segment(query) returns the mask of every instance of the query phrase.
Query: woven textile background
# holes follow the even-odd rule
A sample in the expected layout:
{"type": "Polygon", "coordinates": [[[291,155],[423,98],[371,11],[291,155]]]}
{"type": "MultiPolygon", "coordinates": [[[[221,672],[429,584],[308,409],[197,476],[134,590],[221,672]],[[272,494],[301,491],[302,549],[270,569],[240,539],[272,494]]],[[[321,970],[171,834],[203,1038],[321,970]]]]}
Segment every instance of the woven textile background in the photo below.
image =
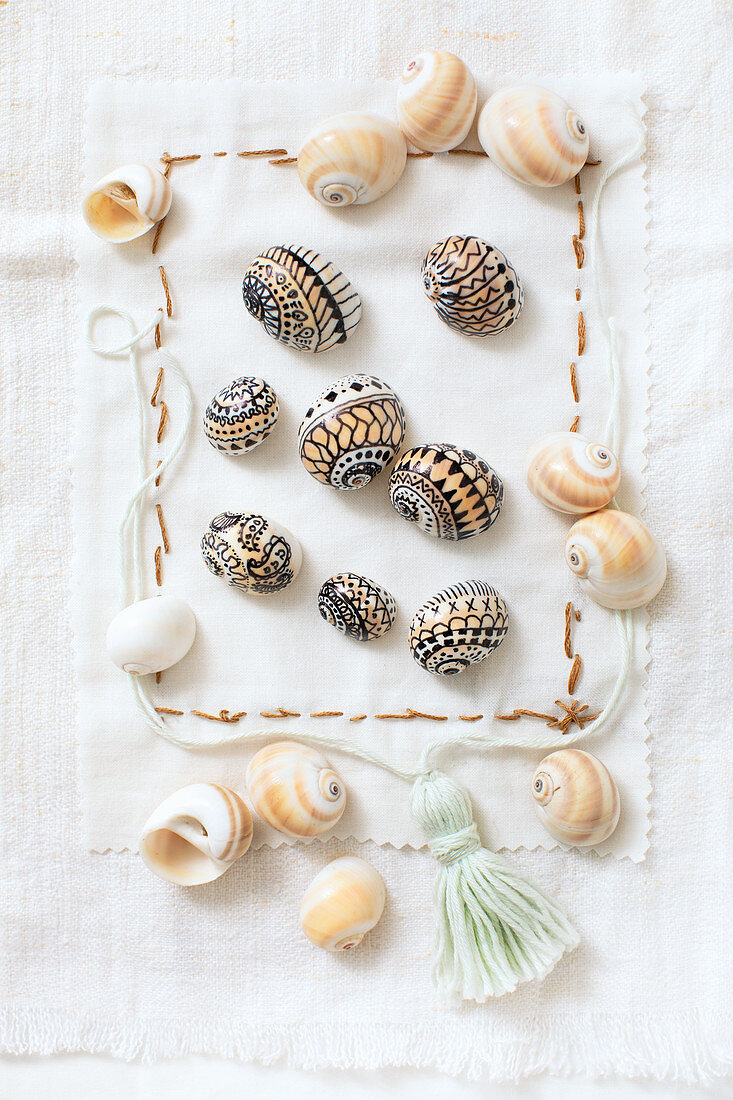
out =
{"type": "Polygon", "coordinates": [[[3,5],[3,163],[1,455],[3,851],[3,1050],[99,1050],[152,1057],[199,1049],[304,1065],[414,1064],[511,1078],[540,1071],[698,1076],[731,1067],[730,958],[721,954],[729,897],[728,729],[731,581],[722,564],[730,535],[730,378],[724,367],[732,336],[727,278],[730,262],[729,131],[725,131],[730,31],[722,4],[684,8],[602,0],[589,13],[582,2],[519,10],[508,1],[455,4],[228,4],[225,10],[197,0],[125,8],[106,3],[29,3],[3,5]],[[641,866],[558,852],[518,853],[516,862],[563,901],[584,940],[581,947],[548,981],[485,1008],[446,1009],[435,1000],[428,979],[432,866],[423,854],[364,848],[390,882],[390,911],[364,951],[340,962],[314,955],[310,977],[292,966],[293,912],[318,855],[285,849],[253,855],[205,895],[164,895],[129,855],[89,856],[81,842],[74,736],[75,699],[68,624],[70,367],[76,344],[73,255],[80,181],[83,90],[99,76],[148,79],[390,75],[398,72],[406,56],[428,42],[453,48],[477,69],[556,71],[638,68],[646,75],[651,244],[651,406],[646,519],[668,549],[671,576],[652,614],[649,698],[653,785],[652,849],[641,866]],[[244,976],[237,968],[237,939],[246,934],[264,944],[257,969],[244,976]],[[211,988],[206,958],[224,951],[234,960],[227,982],[211,988]],[[245,898],[243,925],[220,920],[223,902],[245,898]],[[182,1005],[170,974],[187,977],[188,1000],[182,1005]]]}

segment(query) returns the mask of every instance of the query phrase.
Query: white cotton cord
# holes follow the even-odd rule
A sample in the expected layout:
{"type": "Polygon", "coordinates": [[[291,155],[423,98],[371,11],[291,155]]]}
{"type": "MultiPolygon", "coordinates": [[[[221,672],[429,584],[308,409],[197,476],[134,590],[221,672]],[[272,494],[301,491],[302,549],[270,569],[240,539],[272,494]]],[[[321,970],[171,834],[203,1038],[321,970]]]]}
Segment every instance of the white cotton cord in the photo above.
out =
{"type": "MultiPolygon", "coordinates": [[[[161,476],[179,454],[186,440],[192,419],[193,401],[190,386],[177,361],[164,347],[157,348],[157,354],[178,385],[182,399],[180,426],[171,446],[157,467],[148,473],[145,446],[145,396],[137,354],[138,344],[157,327],[164,315],[163,308],[158,309],[150,321],[139,330],[130,314],[115,307],[103,305],[91,310],[87,318],[85,332],[87,343],[91,350],[101,357],[115,359],[127,355],[136,399],[138,419],[137,446],[138,485],[128,502],[118,529],[118,548],[123,608],[142,598],[145,592],[142,545],[142,513],[148,491],[155,480],[161,476]],[[125,322],[131,336],[125,343],[111,347],[100,346],[93,338],[93,329],[98,320],[105,315],[117,316],[125,322]]],[[[136,703],[150,725],[160,734],[167,728],[151,701],[149,684],[150,678],[127,674],[136,703]]]]}

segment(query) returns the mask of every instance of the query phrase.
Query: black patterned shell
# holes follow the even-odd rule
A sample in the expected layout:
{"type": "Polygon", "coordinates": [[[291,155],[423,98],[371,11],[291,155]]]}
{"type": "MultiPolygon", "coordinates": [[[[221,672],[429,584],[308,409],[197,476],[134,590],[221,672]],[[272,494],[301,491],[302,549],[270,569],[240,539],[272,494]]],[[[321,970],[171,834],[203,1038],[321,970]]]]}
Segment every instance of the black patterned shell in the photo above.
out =
{"type": "Polygon", "coordinates": [[[523,291],[516,272],[507,258],[502,252],[477,237],[453,235],[442,240],[432,248],[423,261],[422,278],[425,292],[442,320],[452,328],[469,336],[484,337],[497,334],[510,326],[520,314],[523,304],[523,291]]]}
{"type": "Polygon", "coordinates": [[[233,381],[217,393],[210,401],[205,411],[203,423],[205,435],[213,447],[226,454],[237,455],[253,450],[265,440],[275,426],[279,412],[277,395],[270,385],[259,377],[243,377],[233,381]]]}
{"type": "Polygon", "coordinates": [[[458,448],[451,444],[426,444],[406,451],[393,468],[389,481],[390,500],[399,514],[432,536],[455,541],[473,537],[487,530],[497,520],[503,501],[503,482],[489,464],[472,452],[458,448]]]}
{"type": "Polygon", "coordinates": [[[508,611],[503,599],[486,581],[470,580],[448,587],[426,602],[414,615],[410,625],[409,642],[413,658],[427,671],[443,676],[452,676],[463,672],[469,665],[483,661],[503,641],[508,629],[508,611]]]}
{"type": "Polygon", "coordinates": [[[351,490],[364,487],[393,461],[398,452],[405,431],[405,417],[401,402],[390,386],[379,379],[369,375],[349,375],[336,381],[320,393],[306,413],[299,429],[299,454],[304,467],[315,479],[338,489],[351,490]]]}
{"type": "Polygon", "coordinates": [[[269,335],[294,348],[319,354],[344,341],[361,318],[361,304],[359,295],[343,274],[330,262],[313,250],[302,247],[274,246],[255,258],[246,271],[243,282],[243,297],[246,308],[255,319],[261,322],[269,335]]]}
{"type": "Polygon", "coordinates": [[[355,573],[345,572],[332,575],[322,586],[318,595],[318,608],[323,619],[345,635],[361,641],[373,640],[385,634],[393,625],[396,613],[396,604],[390,593],[377,583],[355,573]]]}
{"type": "Polygon", "coordinates": [[[302,552],[299,542],[287,529],[259,514],[225,512],[215,517],[202,539],[201,547],[205,565],[214,575],[224,577],[229,585],[257,594],[271,594],[282,590],[292,582],[299,572],[302,562],[302,552]]]}

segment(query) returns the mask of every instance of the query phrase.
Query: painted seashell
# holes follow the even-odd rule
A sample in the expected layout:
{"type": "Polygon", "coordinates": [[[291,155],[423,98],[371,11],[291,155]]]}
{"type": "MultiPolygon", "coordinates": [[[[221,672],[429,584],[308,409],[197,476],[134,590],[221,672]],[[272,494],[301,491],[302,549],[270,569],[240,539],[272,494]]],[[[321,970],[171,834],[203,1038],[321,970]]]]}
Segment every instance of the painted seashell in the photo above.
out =
{"type": "Polygon", "coordinates": [[[391,121],[370,113],[348,112],[330,118],[321,123],[308,134],[298,154],[297,167],[301,183],[310,194],[325,206],[340,207],[370,203],[381,197],[397,183],[405,169],[407,150],[404,135],[391,121]]]}
{"type": "Polygon", "coordinates": [[[316,750],[297,742],[283,741],[267,745],[253,756],[249,763],[246,774],[247,790],[256,812],[276,830],[292,837],[310,837],[320,835],[333,827],[341,817],[346,805],[346,792],[343,782],[324,757],[316,750]]]}
{"type": "Polygon", "coordinates": [[[114,664],[123,671],[133,675],[144,675],[162,671],[177,663],[187,654],[194,642],[196,631],[196,619],[189,605],[178,597],[161,595],[133,603],[118,613],[109,624],[106,637],[107,650],[114,664]]]}
{"type": "Polygon", "coordinates": [[[361,318],[361,302],[358,294],[345,276],[330,262],[313,250],[304,247],[274,246],[255,258],[246,271],[243,282],[243,299],[248,312],[260,322],[271,337],[299,350],[320,354],[345,341],[361,318]]]}
{"type": "Polygon", "coordinates": [[[163,801],[146,822],[139,843],[141,857],[150,870],[162,878],[182,886],[193,886],[211,882],[219,877],[250,848],[253,831],[252,817],[248,807],[236,792],[227,787],[212,783],[197,783],[182,788],[163,801]]]}
{"type": "Polygon", "coordinates": [[[533,495],[545,505],[559,512],[570,514],[583,514],[603,508],[613,499],[621,480],[620,466],[616,455],[605,445],[592,442],[574,432],[559,432],[544,437],[528,453],[525,468],[527,484],[533,495]]]}
{"type": "Polygon", "coordinates": [[[215,576],[223,576],[229,585],[257,594],[271,594],[286,588],[297,576],[302,564],[302,550],[299,542],[286,528],[259,514],[224,512],[211,521],[209,529],[202,538],[201,548],[206,566],[215,576]]]}
{"type": "Polygon", "coordinates": [[[435,153],[449,150],[460,144],[469,132],[476,112],[477,96],[475,80],[463,61],[448,51],[440,50],[426,50],[414,57],[406,66],[402,74],[397,96],[397,116],[400,127],[409,141],[419,149],[435,153]]]}
{"type": "Polygon", "coordinates": [[[301,927],[309,940],[318,947],[333,952],[348,950],[360,944],[365,934],[375,927],[382,915],[386,897],[385,885],[380,875],[369,863],[356,856],[342,856],[331,861],[315,877],[304,895],[300,910],[301,927]]]}
{"type": "Polygon", "coordinates": [[[447,588],[426,602],[414,615],[410,625],[409,642],[413,658],[427,671],[443,676],[452,676],[463,672],[468,666],[482,661],[501,644],[508,630],[508,611],[503,598],[484,581],[469,580],[447,588]]]}
{"type": "Polygon", "coordinates": [[[617,826],[620,814],[620,799],[614,780],[605,765],[590,753],[576,749],[563,749],[550,754],[539,763],[532,780],[532,790],[539,818],[546,830],[556,839],[568,845],[587,847],[598,844],[609,838],[617,826]]]}
{"type": "Polygon", "coordinates": [[[278,397],[272,387],[259,377],[243,377],[233,381],[219,391],[210,401],[205,411],[203,423],[205,436],[217,450],[230,455],[238,455],[254,450],[267,438],[276,424],[279,413],[278,397]]]}
{"type": "Polygon", "coordinates": [[[531,85],[519,85],[500,89],[484,105],[478,117],[478,135],[480,143],[491,160],[506,173],[521,182],[540,187],[554,187],[569,181],[581,170],[588,156],[589,140],[583,122],[560,96],[543,88],[531,85]]]}
{"type": "Polygon", "coordinates": [[[322,585],[318,595],[318,609],[323,619],[345,635],[361,641],[367,641],[378,638],[391,629],[396,616],[396,605],[393,596],[377,583],[355,573],[345,572],[333,575],[322,585]]]}
{"type": "Polygon", "coordinates": [[[82,209],[85,220],[90,229],[99,237],[110,242],[120,243],[134,240],[147,232],[168,213],[171,203],[171,189],[167,178],[158,170],[142,165],[126,165],[102,178],[85,197],[82,209]]]}
{"type": "Polygon", "coordinates": [[[505,330],[515,322],[523,307],[523,291],[516,271],[501,251],[477,237],[455,235],[446,238],[435,245],[424,259],[421,272],[425,293],[432,302],[440,318],[450,327],[466,335],[481,338],[497,334],[505,330]]]}
{"type": "Polygon", "coordinates": [[[299,429],[299,454],[304,467],[316,480],[339,489],[350,490],[364,487],[393,461],[400,447],[405,431],[405,414],[400,400],[389,386],[376,377],[361,374],[347,376],[336,381],[320,393],[306,413],[299,429]]]}
{"type": "Polygon", "coordinates": [[[392,505],[401,516],[431,536],[451,540],[461,540],[473,537],[487,530],[497,519],[501,509],[504,491],[502,481],[489,464],[470,451],[458,448],[451,444],[427,444],[405,451],[395,466],[389,478],[389,492],[392,505]]]}
{"type": "Polygon", "coordinates": [[[639,519],[615,508],[595,512],[577,521],[570,529],[565,546],[565,560],[572,571],[578,577],[585,592],[600,605],[613,609],[630,609],[645,605],[657,595],[666,580],[666,558],[661,545],[639,519]]]}

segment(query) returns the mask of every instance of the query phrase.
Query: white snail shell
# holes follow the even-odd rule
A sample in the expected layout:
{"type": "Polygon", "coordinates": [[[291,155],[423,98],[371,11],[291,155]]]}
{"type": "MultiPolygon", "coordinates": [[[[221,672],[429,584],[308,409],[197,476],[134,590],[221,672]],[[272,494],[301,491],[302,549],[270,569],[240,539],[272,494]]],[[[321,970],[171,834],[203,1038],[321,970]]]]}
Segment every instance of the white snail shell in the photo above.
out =
{"type": "Polygon", "coordinates": [[[500,89],[489,99],[480,112],[478,122],[478,137],[486,153],[504,172],[521,182],[540,187],[558,186],[572,179],[582,167],[588,156],[589,140],[584,125],[579,117],[560,96],[543,88],[530,85],[519,85],[500,89]]]}
{"type": "Polygon", "coordinates": [[[626,512],[608,509],[592,513],[577,521],[570,529],[565,546],[565,558],[568,565],[578,578],[583,588],[598,604],[613,609],[629,609],[643,606],[657,595],[666,580],[666,558],[661,545],[641,521],[626,512]]]}
{"type": "Polygon", "coordinates": [[[126,165],[103,177],[89,192],[83,202],[83,213],[86,223],[96,235],[110,242],[121,243],[136,239],[147,232],[168,213],[171,203],[171,189],[167,178],[159,171],[144,165],[126,165]]]}
{"type": "Polygon", "coordinates": [[[545,505],[557,511],[570,514],[583,514],[603,508],[613,499],[621,480],[620,466],[616,455],[605,445],[593,442],[573,432],[558,432],[544,437],[528,452],[525,469],[527,484],[531,492],[545,505]]]}
{"type": "Polygon", "coordinates": [[[552,836],[563,843],[580,847],[596,845],[607,839],[615,831],[620,815],[620,799],[614,780],[605,765],[592,754],[576,749],[563,749],[550,754],[539,763],[532,780],[532,789],[538,815],[543,825],[552,836]]]}
{"type": "Polygon", "coordinates": [[[249,763],[246,774],[247,791],[256,812],[275,829],[289,836],[298,837],[318,836],[328,830],[342,817],[346,804],[346,792],[343,782],[324,757],[314,749],[296,742],[284,741],[267,745],[256,753],[249,763]]]}
{"type": "Polygon", "coordinates": [[[140,854],[148,868],[163,879],[184,886],[200,885],[218,878],[249,849],[253,828],[251,812],[235,790],[213,783],[197,783],[180,789],[162,802],[144,825],[140,841],[140,854]]]}
{"type": "Polygon", "coordinates": [[[358,945],[366,934],[377,924],[383,912],[386,894],[384,882],[378,872],[364,860],[353,856],[342,856],[327,864],[314,879],[304,895],[300,910],[301,926],[308,939],[317,946],[332,952],[348,950],[358,945]]]}
{"type": "Polygon", "coordinates": [[[298,155],[297,166],[301,183],[310,194],[324,205],[339,207],[369,203],[381,197],[397,183],[405,168],[407,151],[404,136],[394,124],[379,116],[367,113],[348,112],[326,120],[313,129],[306,138],[298,155]]]}
{"type": "Polygon", "coordinates": [[[441,50],[426,50],[411,59],[403,71],[397,95],[397,115],[400,127],[410,142],[422,151],[437,152],[446,151],[460,144],[469,132],[476,112],[477,96],[475,81],[464,62],[450,52],[441,50]]]}
{"type": "Polygon", "coordinates": [[[125,672],[135,675],[143,675],[162,671],[177,663],[188,653],[195,639],[196,621],[193,611],[185,601],[176,597],[162,595],[134,602],[117,614],[109,625],[106,637],[107,650],[113,662],[125,672]]]}

